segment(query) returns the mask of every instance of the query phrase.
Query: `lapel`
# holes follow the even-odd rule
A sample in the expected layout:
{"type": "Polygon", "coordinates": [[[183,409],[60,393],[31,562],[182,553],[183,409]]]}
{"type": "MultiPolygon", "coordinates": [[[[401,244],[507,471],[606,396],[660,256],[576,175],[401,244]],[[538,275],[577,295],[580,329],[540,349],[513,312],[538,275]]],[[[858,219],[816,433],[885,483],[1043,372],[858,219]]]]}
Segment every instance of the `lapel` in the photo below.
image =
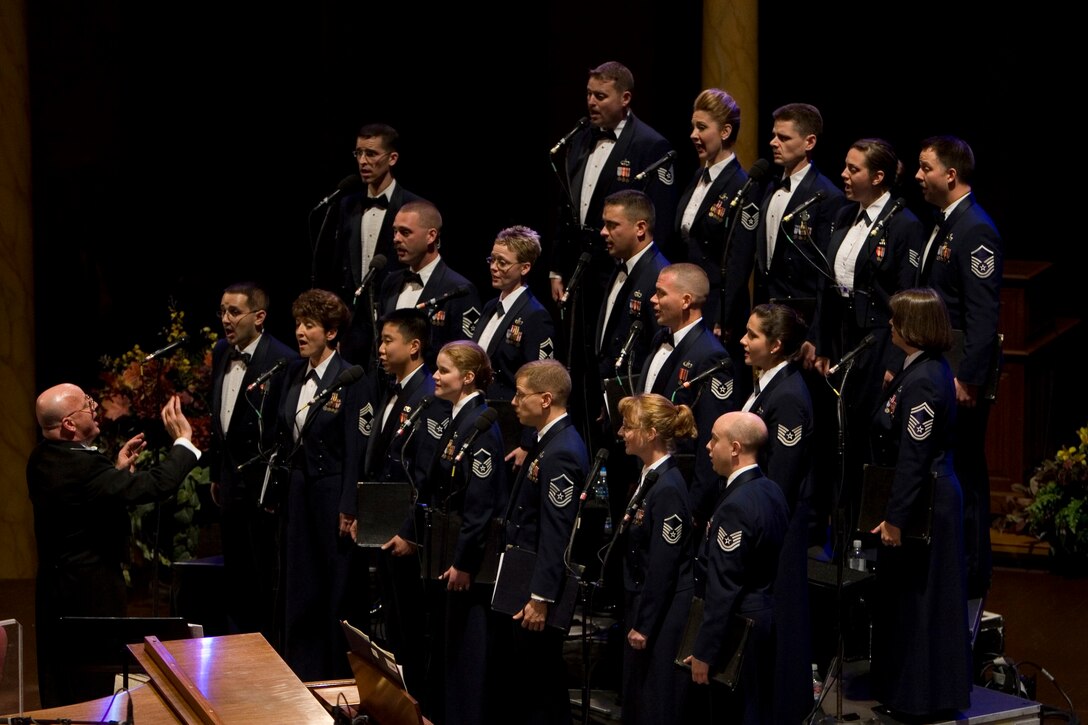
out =
{"type": "Polygon", "coordinates": [[[759,394],[753,403],[751,411],[763,418],[764,406],[771,393],[791,375],[794,369],[792,362],[781,370],[774,377],[766,387],[762,387],[759,394]]]}
{"type": "MultiPolygon", "coordinates": [[[[719,198],[740,168],[736,156],[725,166],[711,184],[697,212],[693,225],[706,217],[711,207],[719,198]]],[[[678,208],[684,209],[686,204],[678,208]]]]}
{"type": "MultiPolygon", "coordinates": [[[[619,289],[613,309],[606,326],[599,338],[598,353],[603,349],[605,340],[609,339],[609,335],[617,323],[622,306],[626,304],[640,275],[648,266],[652,264],[658,252],[655,242],[651,242],[647,250],[634,266],[619,289]]],[[[618,266],[610,279],[606,292],[606,305],[607,303],[607,294],[619,271],[618,266]]],[[[603,321],[605,309],[602,307],[598,329],[603,321]]],[[[645,304],[649,305],[649,300],[645,300],[645,304]]]]}
{"type": "MultiPolygon", "coordinates": [[[[730,485],[726,486],[725,483],[727,479],[720,479],[720,484],[723,490],[720,493],[714,509],[715,514],[727,497],[734,494],[738,489],[750,482],[763,477],[763,474],[760,468],[757,466],[740,474],[730,485]]],[[[712,527],[708,526],[707,535],[709,538],[712,527]]]]}
{"type": "Polygon", "coordinates": [[[974,196],[971,192],[951,213],[940,226],[940,229],[919,269],[918,282],[927,282],[932,271],[932,265],[938,249],[952,237],[952,230],[955,225],[974,204],[974,196]]]}
{"type": "MultiPolygon", "coordinates": [[[[624,128],[610,152],[602,167],[601,174],[595,187],[590,205],[591,208],[603,208],[603,202],[605,197],[614,190],[612,185],[616,178],[616,168],[625,160],[629,160],[630,150],[635,135],[638,122],[633,112],[629,110],[624,128]]],[[[634,176],[640,169],[629,168],[630,180],[633,180],[634,176]]]]}
{"type": "MultiPolygon", "coordinates": [[[[485,399],[482,392],[468,401],[446,427],[436,449],[436,454],[432,461],[432,479],[439,480],[440,465],[447,447],[454,446],[464,437],[463,433],[468,432],[460,429],[466,425],[469,412],[480,406],[485,405],[485,399]]],[[[446,478],[449,475],[447,471],[446,478]]]]}
{"type": "MultiPolygon", "coordinates": [[[[677,382],[678,368],[687,358],[691,350],[702,335],[709,334],[704,322],[700,322],[692,329],[684,337],[666,360],[655,382],[654,391],[664,395],[663,391],[668,390],[671,385],[677,382]]],[[[694,368],[690,373],[694,375],[694,368]]]]}
{"type": "MultiPolygon", "coordinates": [[[[507,333],[517,316],[528,303],[531,293],[527,287],[511,307],[506,310],[488,346],[486,352],[489,358],[495,354],[499,346],[505,339],[507,333]]],[[[477,329],[481,335],[486,322],[490,317],[498,303],[498,298],[488,303],[481,317],[483,324],[477,323],[477,329]]]]}
{"type": "Polygon", "coordinates": [[[431,275],[420,294],[420,301],[439,296],[443,287],[447,268],[442,258],[440,257],[431,275]]]}
{"type": "MultiPolygon", "coordinates": [[[[315,394],[333,385],[344,367],[344,363],[338,354],[334,353],[334,357],[329,363],[324,374],[321,378],[315,394]]],[[[313,424],[316,418],[324,406],[311,406],[308,411],[304,424],[300,432],[300,441],[313,424]]],[[[304,371],[308,371],[308,364],[304,367],[304,371]]],[[[298,398],[296,392],[296,408],[298,398]]]]}
{"type": "Polygon", "coordinates": [[[936,359],[934,355],[924,352],[909,366],[902,369],[897,373],[884,391],[880,408],[882,408],[893,395],[896,395],[909,378],[918,372],[923,367],[922,363],[926,361],[936,359]]]}

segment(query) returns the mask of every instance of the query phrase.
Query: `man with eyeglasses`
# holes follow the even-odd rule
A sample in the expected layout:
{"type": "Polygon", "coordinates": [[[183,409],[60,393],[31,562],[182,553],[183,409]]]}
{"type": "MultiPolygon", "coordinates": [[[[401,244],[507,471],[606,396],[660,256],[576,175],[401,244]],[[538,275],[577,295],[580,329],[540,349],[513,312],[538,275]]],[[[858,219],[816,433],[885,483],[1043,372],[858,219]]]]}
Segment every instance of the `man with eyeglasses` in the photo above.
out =
{"type": "MultiPolygon", "coordinates": [[[[509,402],[514,397],[516,372],[526,362],[554,358],[554,323],[550,314],[526,286],[526,277],[541,254],[540,238],[537,232],[525,226],[513,226],[498,232],[491,254],[487,259],[492,287],[499,291],[499,296],[484,305],[473,338],[488,354],[495,376],[487,391],[487,399],[509,402]]],[[[531,429],[527,428],[520,444],[507,458],[520,466],[534,438],[531,429]]]]}
{"type": "Polygon", "coordinates": [[[262,632],[270,642],[276,642],[273,624],[275,582],[277,578],[275,520],[258,503],[273,442],[281,386],[274,383],[281,373],[254,387],[254,382],[275,366],[298,357],[297,352],[264,332],[269,300],[265,290],[250,281],[226,287],[218,310],[224,333],[212,352],[212,447],[209,458],[212,496],[221,508],[221,531],[227,585],[226,604],[232,632],[262,632]]]}
{"type": "MultiPolygon", "coordinates": [[[[335,267],[341,276],[340,295],[352,310],[353,323],[342,340],[340,353],[346,360],[367,366],[373,355],[374,331],[370,314],[359,314],[366,311],[367,296],[357,293],[374,257],[379,254],[386,256],[388,265],[383,274],[388,274],[402,266],[393,252],[393,221],[402,204],[421,199],[397,182],[392,173],[399,159],[398,145],[399,133],[387,124],[373,123],[360,127],[353,153],[361,179],[366,188],[360,192],[345,196],[340,204],[335,267]]],[[[379,290],[382,279],[381,275],[372,282],[374,291],[379,290]]]]}
{"type": "Polygon", "coordinates": [[[520,423],[533,428],[536,437],[512,490],[505,523],[505,544],[536,552],[535,566],[531,576],[530,598],[512,620],[504,614],[492,613],[497,656],[493,671],[495,679],[490,690],[497,694],[492,703],[503,716],[502,722],[570,723],[570,709],[562,655],[563,631],[545,626],[550,608],[559,599],[565,576],[564,551],[571,534],[578,506],[578,492],[590,467],[586,446],[567,413],[567,403],[571,390],[571,378],[562,364],[552,359],[529,362],[517,372],[513,403],[520,423]]]}
{"type": "MultiPolygon", "coordinates": [[[[77,701],[73,688],[85,684],[65,680],[63,662],[67,655],[57,624],[57,618],[71,616],[123,617],[126,613],[126,590],[121,566],[127,559],[127,545],[130,528],[127,506],[162,499],[173,493],[200,459],[200,451],[191,443],[192,429],[183,413],[179,397],[174,395],[165,403],[161,415],[166,432],[175,442],[161,463],[136,473],[135,461],[146,445],[143,432],[126,441],[113,462],[93,445],[99,433],[96,401],[75,384],[61,384],[45,390],[36,400],[35,413],[44,438],[31,453],[26,470],[28,490],[33,507],[39,566],[36,593],[36,620],[41,706],[52,707],[77,701]]],[[[109,693],[110,683],[106,681],[104,691],[109,693]]]]}

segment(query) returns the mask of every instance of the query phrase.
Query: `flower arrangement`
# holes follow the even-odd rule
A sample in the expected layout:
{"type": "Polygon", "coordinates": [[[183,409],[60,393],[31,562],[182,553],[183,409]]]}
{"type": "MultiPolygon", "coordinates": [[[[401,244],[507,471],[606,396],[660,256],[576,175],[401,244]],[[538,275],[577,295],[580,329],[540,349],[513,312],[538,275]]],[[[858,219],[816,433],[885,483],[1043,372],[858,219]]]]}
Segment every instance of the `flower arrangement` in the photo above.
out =
{"type": "Polygon", "coordinates": [[[1018,495],[1009,500],[1006,514],[1001,522],[1003,529],[1017,533],[1027,532],[1048,543],[1052,554],[1059,557],[1067,555],[1088,560],[1088,425],[1077,430],[1078,444],[1058,449],[1054,457],[1043,462],[1026,485],[1014,484],[1013,489],[1018,495]]]}
{"type": "MultiPolygon", "coordinates": [[[[185,313],[171,304],[169,308],[169,324],[162,330],[166,345],[178,344],[172,351],[145,362],[146,354],[138,345],[117,357],[104,356],[101,360],[101,388],[96,392],[102,409],[99,443],[105,450],[116,450],[138,432],[145,432],[147,446],[137,460],[137,467],[147,467],[165,458],[173,441],[169,440],[160,422],[160,411],[171,395],[179,394],[184,412],[193,430],[193,443],[202,450],[207,450],[211,434],[211,414],[209,403],[211,384],[211,354],[217,335],[206,326],[200,330],[199,345],[185,331],[185,313]]],[[[200,489],[209,485],[209,470],[205,465],[192,470],[167,505],[145,504],[131,508],[133,559],[135,565],[156,559],[165,566],[193,558],[200,528],[196,515],[200,508],[200,489]],[[172,539],[169,547],[156,543],[158,529],[163,522],[172,539]],[[155,520],[168,513],[170,518],[167,522],[155,520]]]]}

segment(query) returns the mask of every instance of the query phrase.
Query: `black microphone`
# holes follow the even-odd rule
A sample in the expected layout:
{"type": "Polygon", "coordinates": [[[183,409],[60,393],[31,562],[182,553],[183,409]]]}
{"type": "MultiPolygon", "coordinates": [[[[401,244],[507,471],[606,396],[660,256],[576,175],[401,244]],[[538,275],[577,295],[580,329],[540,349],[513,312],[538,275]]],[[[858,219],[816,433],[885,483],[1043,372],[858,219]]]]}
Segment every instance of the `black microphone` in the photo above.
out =
{"type": "Polygon", "coordinates": [[[829,369],[827,374],[831,375],[838,371],[843,366],[848,364],[859,354],[867,348],[874,344],[876,339],[874,333],[869,333],[863,340],[859,342],[857,346],[844,355],[840,361],[829,369]]]}
{"type": "Polygon", "coordinates": [[[311,213],[318,210],[334,201],[344,194],[352,192],[362,186],[362,182],[361,177],[357,174],[353,174],[343,178],[338,184],[337,189],[322,199],[314,208],[311,213]]]}
{"type": "Polygon", "coordinates": [[[607,460],[609,455],[608,449],[604,448],[600,448],[597,452],[589,474],[586,479],[581,493],[579,499],[580,504],[585,502],[588,496],[588,491],[592,484],[595,480],[601,468],[607,460]]]}
{"type": "Polygon", "coordinates": [[[557,144],[551,148],[550,153],[551,155],[555,155],[564,145],[566,145],[575,134],[586,126],[589,122],[588,117],[582,117],[571,131],[561,138],[557,144]]]}
{"type": "Polygon", "coordinates": [[[360,297],[375,276],[387,266],[388,260],[386,256],[382,254],[376,254],[370,263],[368,270],[354,296],[356,298],[360,297]]]}
{"type": "Polygon", "coordinates": [[[887,213],[877,221],[870,233],[870,238],[878,238],[881,234],[890,218],[903,209],[906,205],[906,200],[902,197],[898,197],[895,201],[887,213]]]}
{"type": "Polygon", "coordinates": [[[733,364],[731,359],[727,357],[719,359],[716,363],[706,370],[681,384],[682,388],[687,389],[702,382],[706,379],[711,377],[722,370],[732,369],[733,364]]]}
{"type": "Polygon", "coordinates": [[[569,283],[560,300],[560,305],[566,305],[571,295],[576,289],[585,270],[592,260],[591,254],[587,252],[583,252],[580,256],[569,283]]]}
{"type": "Polygon", "coordinates": [[[621,534],[627,527],[637,511],[645,496],[644,491],[648,491],[656,481],[659,476],[657,469],[651,469],[640,482],[629,503],[619,528],[621,534]]]}
{"type": "Polygon", "coordinates": [[[250,384],[246,388],[247,393],[252,391],[270,379],[287,365],[287,359],[281,358],[275,362],[273,366],[261,374],[250,384]]]}
{"type": "Polygon", "coordinates": [[[429,307],[437,307],[449,299],[461,297],[468,295],[470,291],[468,286],[462,285],[454,289],[441,295],[420,302],[416,305],[416,309],[425,309],[429,307]]]}
{"type": "Polygon", "coordinates": [[[752,187],[761,182],[767,175],[772,165],[765,159],[760,158],[756,161],[748,171],[748,177],[737,194],[730,203],[730,208],[735,208],[747,195],[751,191],[752,187]]]}
{"type": "Polygon", "coordinates": [[[365,372],[365,368],[360,365],[355,365],[341,373],[333,384],[329,387],[319,392],[307,406],[311,406],[324,405],[334,393],[342,388],[355,382],[364,376],[365,372]]]}
{"type": "Polygon", "coordinates": [[[434,397],[428,395],[421,399],[416,407],[405,421],[400,424],[393,437],[395,439],[401,436],[414,426],[428,406],[432,404],[434,397]]]}
{"type": "Polygon", "coordinates": [[[636,339],[641,332],[642,328],[642,323],[638,320],[633,321],[629,330],[628,336],[621,349],[620,353],[615,362],[615,369],[619,370],[630,353],[636,339]]]}
{"type": "Polygon", "coordinates": [[[642,181],[646,179],[649,174],[670,162],[675,158],[677,154],[674,150],[670,150],[670,151],[639,173],[634,177],[635,181],[642,181]]]}
{"type": "Polygon", "coordinates": [[[144,363],[148,362],[168,352],[177,348],[187,342],[189,338],[185,335],[182,335],[179,339],[145,356],[143,360],[144,363]]]}
{"type": "Polygon", "coordinates": [[[781,221],[783,223],[789,222],[793,217],[793,216],[802,212],[812,205],[825,198],[825,194],[823,191],[819,191],[788,214],[784,215],[781,221]]]}
{"type": "Polygon", "coordinates": [[[489,407],[482,412],[475,422],[474,427],[454,458],[455,464],[461,461],[468,449],[478,436],[489,429],[494,424],[498,417],[498,409],[489,407]]]}

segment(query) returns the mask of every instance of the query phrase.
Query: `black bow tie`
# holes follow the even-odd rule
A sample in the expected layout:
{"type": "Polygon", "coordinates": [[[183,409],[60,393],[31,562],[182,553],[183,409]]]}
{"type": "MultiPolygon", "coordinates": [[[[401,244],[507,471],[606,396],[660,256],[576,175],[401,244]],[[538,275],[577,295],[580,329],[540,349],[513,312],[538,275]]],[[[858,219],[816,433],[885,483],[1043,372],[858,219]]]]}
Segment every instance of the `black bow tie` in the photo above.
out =
{"type": "Polygon", "coordinates": [[[380,195],[376,197],[372,197],[368,196],[364,198],[363,203],[364,211],[374,207],[384,209],[388,209],[389,205],[389,199],[384,195],[380,195]]]}
{"type": "Polygon", "coordinates": [[[420,274],[408,271],[404,273],[403,283],[406,287],[410,283],[414,282],[422,287],[423,286],[423,282],[420,274]]]}
{"type": "Polygon", "coordinates": [[[863,223],[866,227],[870,226],[871,222],[870,218],[865,210],[859,211],[859,213],[855,221],[855,225],[858,223],[863,223]]]}
{"type": "Polygon", "coordinates": [[[252,356],[248,353],[239,351],[236,347],[231,347],[228,356],[230,361],[240,360],[246,367],[250,362],[252,356]]]}
{"type": "Polygon", "coordinates": [[[701,182],[705,185],[709,185],[713,182],[710,173],[709,168],[704,168],[701,175],[701,182]]]}
{"type": "Polygon", "coordinates": [[[666,344],[675,349],[674,335],[666,328],[661,328],[658,332],[655,338],[655,346],[659,347],[662,345],[666,344]]]}
{"type": "Polygon", "coordinates": [[[779,179],[776,183],[777,187],[786,191],[791,191],[792,187],[790,177],[786,177],[782,179],[779,179]]]}
{"type": "Polygon", "coordinates": [[[597,141],[606,140],[616,141],[617,137],[614,130],[600,128],[595,126],[591,128],[591,134],[594,145],[597,141]]]}

